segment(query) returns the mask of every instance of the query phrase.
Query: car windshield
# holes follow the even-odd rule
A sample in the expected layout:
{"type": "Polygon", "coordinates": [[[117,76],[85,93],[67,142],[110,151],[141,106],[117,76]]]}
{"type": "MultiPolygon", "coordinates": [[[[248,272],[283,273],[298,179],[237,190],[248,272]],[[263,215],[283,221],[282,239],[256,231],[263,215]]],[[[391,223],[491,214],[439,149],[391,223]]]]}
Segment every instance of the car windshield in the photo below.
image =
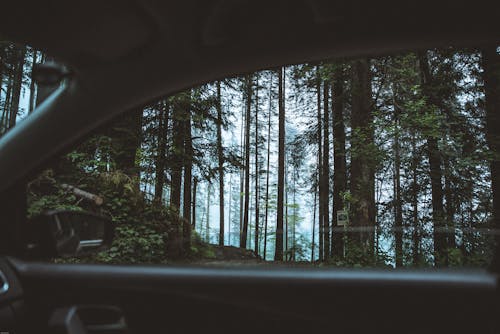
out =
{"type": "MultiPolygon", "coordinates": [[[[200,85],[125,113],[59,158],[28,184],[28,215],[32,217],[52,209],[85,210],[111,217],[116,224],[115,240],[110,248],[97,254],[73,259],[54,259],[59,262],[253,265],[257,266],[286,265],[348,267],[488,267],[492,260],[498,233],[493,217],[493,189],[500,180],[491,170],[498,158],[499,129],[493,126],[492,114],[498,113],[499,50],[493,47],[461,48],[448,47],[361,58],[333,59],[277,67],[200,85]]],[[[20,47],[4,42],[1,46],[1,134],[34,110],[42,95],[31,79],[32,63],[44,62],[46,56],[29,47],[20,47]]]]}

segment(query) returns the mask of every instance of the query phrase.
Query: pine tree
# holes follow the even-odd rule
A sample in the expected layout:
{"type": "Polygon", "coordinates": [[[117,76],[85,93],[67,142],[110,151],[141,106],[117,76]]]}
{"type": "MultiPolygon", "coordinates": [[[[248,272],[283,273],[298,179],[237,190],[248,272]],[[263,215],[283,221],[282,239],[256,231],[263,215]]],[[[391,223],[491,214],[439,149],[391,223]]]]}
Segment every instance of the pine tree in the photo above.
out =
{"type": "MultiPolygon", "coordinates": [[[[432,216],[434,228],[434,255],[436,264],[441,264],[445,263],[444,252],[447,248],[446,235],[440,231],[444,224],[443,192],[442,183],[442,160],[441,153],[439,149],[439,128],[436,129],[435,124],[431,124],[427,131],[427,149],[429,164],[431,182],[432,196],[432,216]]],[[[419,62],[421,77],[422,91],[428,102],[428,112],[433,116],[437,117],[438,108],[439,102],[434,94],[435,88],[429,67],[427,53],[419,53],[419,62]]]]}
{"type": "Polygon", "coordinates": [[[326,79],[323,83],[323,135],[323,148],[322,171],[322,182],[323,190],[322,194],[323,210],[322,224],[323,228],[323,235],[324,239],[323,244],[324,251],[323,258],[326,262],[330,255],[330,233],[329,199],[330,189],[329,185],[330,177],[330,167],[329,162],[330,152],[329,143],[330,139],[329,132],[329,120],[330,116],[329,107],[329,95],[330,83],[326,79]]]}
{"type": "Polygon", "coordinates": [[[260,255],[259,254],[259,213],[260,215],[259,207],[260,203],[259,202],[260,191],[259,190],[260,182],[259,151],[259,123],[258,119],[259,109],[259,104],[258,100],[259,92],[258,75],[257,77],[256,87],[255,94],[255,129],[254,152],[255,176],[255,222],[254,226],[255,230],[254,237],[254,251],[256,256],[260,255]]]}
{"type": "Polygon", "coordinates": [[[316,86],[317,108],[317,147],[318,153],[317,161],[318,177],[318,189],[319,211],[318,215],[319,237],[319,261],[323,261],[324,257],[324,204],[323,197],[324,199],[323,191],[324,183],[322,163],[323,156],[322,153],[322,113],[321,106],[322,108],[321,99],[321,77],[320,70],[319,66],[316,66],[316,86]]]}
{"type": "Polygon", "coordinates": [[[192,140],[192,122],[191,117],[192,111],[191,100],[197,98],[198,92],[194,91],[196,96],[192,97],[191,92],[188,94],[186,103],[188,104],[186,112],[183,121],[184,141],[183,160],[184,164],[183,193],[183,204],[182,237],[183,243],[182,252],[190,249],[191,231],[191,214],[192,192],[192,179],[193,157],[194,156],[192,140]]]}
{"type": "Polygon", "coordinates": [[[272,81],[273,76],[271,75],[269,79],[269,92],[268,96],[269,104],[268,115],[268,119],[267,130],[268,128],[267,137],[267,156],[266,161],[267,165],[266,170],[265,200],[265,211],[264,234],[264,238],[263,259],[266,260],[267,248],[267,240],[268,236],[267,233],[268,229],[269,207],[269,203],[270,199],[269,194],[269,188],[270,166],[270,155],[271,133],[271,126],[272,104],[272,85],[273,79],[272,81]]]}
{"type": "Polygon", "coordinates": [[[157,154],[155,164],[155,170],[156,174],[155,179],[155,189],[154,198],[155,202],[159,204],[162,203],[163,197],[163,191],[164,185],[166,164],[167,136],[168,132],[169,112],[169,107],[167,99],[163,99],[161,102],[157,111],[158,124],[157,145],[157,154]]]}
{"type": "Polygon", "coordinates": [[[279,117],[278,162],[278,182],[277,205],[277,218],[276,231],[275,254],[275,261],[283,261],[283,238],[284,198],[285,174],[285,116],[284,85],[283,83],[284,69],[280,68],[278,71],[278,103],[279,117]]]}
{"type": "Polygon", "coordinates": [[[222,246],[224,245],[224,234],[225,224],[224,217],[225,213],[224,206],[224,161],[222,141],[222,125],[223,121],[222,116],[222,107],[221,86],[221,82],[218,80],[216,90],[217,90],[216,94],[217,120],[217,149],[218,161],[219,195],[219,219],[220,223],[219,228],[219,245],[222,246]]]}
{"type": "Polygon", "coordinates": [[[249,221],[250,191],[250,133],[251,115],[252,97],[253,93],[252,84],[252,77],[249,75],[247,75],[244,80],[245,98],[246,103],[245,130],[245,144],[244,183],[244,200],[243,219],[243,223],[241,235],[240,240],[240,248],[247,248],[247,240],[249,221]]]}
{"type": "Polygon", "coordinates": [[[393,176],[394,184],[394,214],[395,218],[394,222],[395,232],[395,243],[396,267],[401,267],[403,264],[403,233],[402,229],[403,223],[402,202],[401,195],[401,169],[400,134],[400,116],[401,112],[398,101],[398,95],[397,86],[393,83],[393,99],[394,109],[393,113],[394,131],[393,152],[394,150],[394,178],[393,176]]]}
{"type": "MultiPolygon", "coordinates": [[[[333,195],[333,215],[332,226],[335,227],[337,219],[337,212],[344,209],[345,204],[343,201],[343,196],[347,189],[346,160],[346,147],[344,116],[344,76],[342,64],[336,64],[335,70],[333,75],[332,94],[332,109],[333,119],[332,123],[333,133],[334,159],[333,195]]],[[[339,257],[343,255],[343,235],[338,231],[332,234],[332,256],[339,257]]]]}
{"type": "MultiPolygon", "coordinates": [[[[352,106],[351,125],[352,129],[351,148],[351,179],[350,183],[352,200],[352,225],[356,226],[369,228],[375,226],[375,163],[376,165],[373,126],[373,115],[371,99],[370,62],[366,59],[361,59],[353,61],[352,68],[352,106]]],[[[370,232],[360,232],[361,247],[365,249],[367,256],[373,253],[373,237],[370,232]]]]}
{"type": "Polygon", "coordinates": [[[493,218],[495,227],[500,227],[500,137],[499,133],[500,125],[500,56],[496,47],[491,46],[482,50],[482,64],[484,71],[483,77],[484,81],[486,120],[486,134],[489,148],[491,152],[490,166],[491,172],[491,186],[493,197],[493,218]]]}

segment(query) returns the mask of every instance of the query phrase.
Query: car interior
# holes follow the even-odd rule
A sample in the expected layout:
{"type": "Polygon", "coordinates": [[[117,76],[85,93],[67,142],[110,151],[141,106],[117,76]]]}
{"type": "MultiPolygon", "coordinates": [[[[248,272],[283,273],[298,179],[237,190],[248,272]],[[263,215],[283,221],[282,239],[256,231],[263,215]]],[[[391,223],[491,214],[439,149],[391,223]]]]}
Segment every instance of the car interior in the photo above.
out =
{"type": "MultiPolygon", "coordinates": [[[[492,264],[488,268],[474,269],[440,268],[389,270],[373,268],[348,268],[265,266],[210,267],[185,264],[172,265],[67,263],[49,260],[64,254],[78,256],[93,249],[110,247],[115,227],[112,221],[93,214],[74,214],[63,211],[49,212],[38,220],[28,222],[27,183],[54,162],[54,158],[86,140],[93,133],[126,112],[143,107],[155,100],[208,82],[266,69],[321,60],[368,56],[373,57],[405,51],[454,46],[466,48],[477,45],[497,48],[500,40],[498,12],[494,1],[375,1],[313,0],[273,1],[249,0],[165,1],[143,0],[75,2],[48,0],[36,2],[11,1],[1,4],[0,36],[10,41],[30,45],[51,55],[66,66],[40,66],[40,81],[56,82],[54,92],[25,119],[0,137],[0,333],[289,333],[301,332],[360,333],[498,333],[500,329],[499,248],[494,249],[492,264]],[[83,221],[97,226],[79,246],[74,234],[84,233],[83,221]]],[[[493,225],[499,228],[498,203],[494,202],[493,225]]]]}

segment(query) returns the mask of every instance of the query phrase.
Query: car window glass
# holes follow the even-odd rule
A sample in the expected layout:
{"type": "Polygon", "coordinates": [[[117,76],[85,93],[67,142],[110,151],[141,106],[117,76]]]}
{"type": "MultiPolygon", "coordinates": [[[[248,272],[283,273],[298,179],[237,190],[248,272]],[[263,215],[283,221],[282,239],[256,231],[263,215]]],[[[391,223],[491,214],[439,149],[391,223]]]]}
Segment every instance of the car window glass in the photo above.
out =
{"type": "Polygon", "coordinates": [[[352,59],[329,59],[269,69],[204,84],[154,102],[124,114],[63,156],[28,184],[29,215],[34,216],[47,209],[84,210],[110,216],[116,224],[115,239],[109,250],[71,261],[109,263],[171,263],[253,265],[287,264],[309,266],[359,267],[487,267],[492,260],[498,230],[494,222],[492,188],[500,181],[491,168],[498,159],[498,128],[491,126],[498,91],[499,53],[495,47],[460,49],[451,47],[352,59]]]}

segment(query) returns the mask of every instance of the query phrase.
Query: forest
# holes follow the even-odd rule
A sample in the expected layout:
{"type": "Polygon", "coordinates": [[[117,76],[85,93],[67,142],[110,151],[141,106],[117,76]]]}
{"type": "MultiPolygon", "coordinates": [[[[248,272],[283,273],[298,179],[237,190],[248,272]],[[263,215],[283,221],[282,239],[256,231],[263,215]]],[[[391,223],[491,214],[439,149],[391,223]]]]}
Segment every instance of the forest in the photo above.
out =
{"type": "MultiPolygon", "coordinates": [[[[500,50],[493,45],[475,48],[446,48],[410,51],[391,55],[350,59],[335,58],[268,69],[207,83],[130,110],[91,134],[70,151],[57,158],[27,184],[29,218],[49,209],[87,210],[111,217],[116,224],[116,236],[111,248],[83,261],[114,263],[164,263],[195,262],[203,259],[306,264],[365,267],[488,266],[492,260],[499,228],[500,94],[500,50]]],[[[38,86],[32,78],[33,65],[54,60],[41,51],[7,42],[0,42],[0,136],[30,115],[54,87],[38,86]]]]}

